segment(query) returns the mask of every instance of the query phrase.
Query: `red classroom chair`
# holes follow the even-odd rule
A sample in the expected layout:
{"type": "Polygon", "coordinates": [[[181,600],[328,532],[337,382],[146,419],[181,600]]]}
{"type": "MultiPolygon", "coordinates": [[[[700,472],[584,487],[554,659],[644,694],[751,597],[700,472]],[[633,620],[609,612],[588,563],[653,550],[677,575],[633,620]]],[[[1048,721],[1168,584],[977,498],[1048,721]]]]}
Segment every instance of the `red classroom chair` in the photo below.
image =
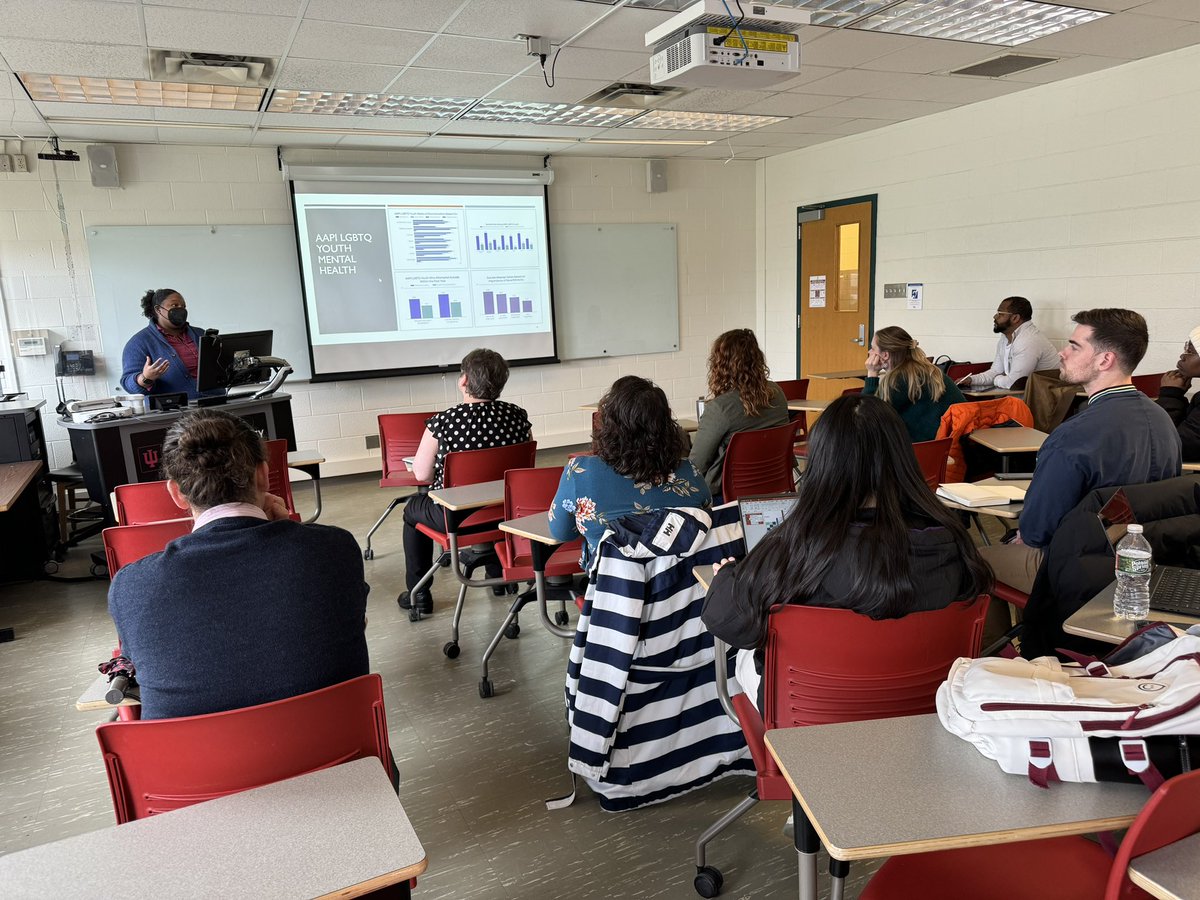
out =
{"type": "Polygon", "coordinates": [[[1157,373],[1153,374],[1133,375],[1131,381],[1136,389],[1151,399],[1157,399],[1160,393],[1161,385],[1161,380],[1165,373],[1157,373]]]}
{"type": "MultiPolygon", "coordinates": [[[[1024,611],[1029,599],[1029,594],[998,581],[994,583],[991,595],[994,599],[1008,603],[1012,607],[1024,611]]],[[[1023,622],[1018,621],[1007,630],[1002,636],[980,652],[979,656],[986,656],[993,655],[999,652],[1008,644],[1018,637],[1023,627],[1023,622]]]]}
{"type": "Polygon", "coordinates": [[[296,512],[287,462],[288,449],[286,440],[282,439],[265,441],[269,471],[268,491],[283,500],[293,521],[300,522],[302,517],[296,512]]]}
{"type": "Polygon", "coordinates": [[[946,372],[948,378],[952,381],[956,382],[968,375],[978,374],[986,371],[991,367],[991,363],[983,362],[985,363],[959,363],[949,366],[946,372]]]}
{"type": "MultiPolygon", "coordinates": [[[[382,414],[378,416],[381,462],[381,477],[379,483],[380,488],[408,488],[415,489],[429,484],[418,479],[405,465],[404,460],[415,456],[426,427],[426,422],[435,413],[429,412],[382,414]]],[[[365,560],[372,560],[374,555],[371,542],[374,534],[393,511],[411,496],[412,492],[394,497],[386,509],[367,534],[363,555],[365,560]]]]}
{"type": "Polygon", "coordinates": [[[102,724],[97,731],[118,825],[358,759],[376,756],[390,775],[392,765],[380,675],[369,674],[306,694],[256,706],[199,716],[102,724]]]}
{"type": "MultiPolygon", "coordinates": [[[[796,442],[794,446],[794,453],[798,456],[805,456],[807,452],[808,429],[807,424],[807,414],[803,411],[789,411],[789,419],[794,423],[799,423],[796,433],[796,442]]],[[[786,400],[806,400],[809,386],[809,378],[779,381],[777,383],[781,389],[786,400]]]]}
{"type": "Polygon", "coordinates": [[[912,443],[915,456],[927,483],[932,490],[936,491],[939,485],[945,482],[950,446],[952,442],[951,438],[912,443]]]}
{"type": "MultiPolygon", "coordinates": [[[[899,619],[876,620],[848,610],[788,604],[770,613],[763,671],[764,708],[759,712],[743,692],[730,698],[756,767],[755,789],[734,808],[697,839],[695,888],[702,897],[716,897],[723,880],[720,871],[706,865],[706,845],[761,800],[792,800],[792,790],[765,745],[766,730],[924,714],[935,711],[935,694],[955,659],[977,655],[988,607],[986,594],[973,601],[955,603],[943,609],[913,613],[899,619]]],[[[725,665],[725,655],[718,652],[717,667],[725,665]]],[[[719,677],[717,690],[725,690],[719,677]]]]}
{"type": "Polygon", "coordinates": [[[885,862],[860,895],[860,900],[887,900],[898,897],[920,896],[926,900],[948,900],[968,896],[976,900],[1040,900],[1050,895],[1061,900],[1148,900],[1153,896],[1132,883],[1127,874],[1131,860],[1200,832],[1200,769],[1168,780],[1149,798],[1112,859],[1097,843],[1078,835],[893,857],[885,862]]]}
{"type": "Polygon", "coordinates": [[[102,534],[109,577],[114,578],[120,568],[153,553],[161,551],[172,541],[191,532],[194,520],[189,517],[136,525],[116,526],[104,529],[102,534]]]}
{"type": "Polygon", "coordinates": [[[722,497],[724,502],[730,502],[742,496],[791,492],[795,490],[793,471],[795,464],[793,450],[798,423],[792,423],[765,429],[738,432],[731,437],[726,453],[722,475],[722,497]]]}
{"type": "Polygon", "coordinates": [[[136,525],[178,519],[189,515],[188,511],[177,506],[167,490],[167,483],[163,481],[148,482],[120,485],[114,488],[115,504],[115,512],[118,525],[136,525]]]}

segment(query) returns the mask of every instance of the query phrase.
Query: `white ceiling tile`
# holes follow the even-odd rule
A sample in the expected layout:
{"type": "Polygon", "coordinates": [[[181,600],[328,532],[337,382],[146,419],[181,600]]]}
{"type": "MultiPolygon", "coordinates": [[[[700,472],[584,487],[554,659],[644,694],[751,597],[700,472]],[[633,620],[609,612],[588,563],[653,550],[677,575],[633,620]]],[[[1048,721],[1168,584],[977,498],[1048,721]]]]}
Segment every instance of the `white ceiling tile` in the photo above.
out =
{"type": "Polygon", "coordinates": [[[505,140],[495,145],[492,149],[498,152],[505,152],[527,154],[533,153],[544,154],[554,154],[566,147],[575,146],[574,144],[565,144],[538,140],[532,137],[528,139],[512,140],[505,140]]]}
{"type": "Polygon", "coordinates": [[[731,155],[729,146],[722,142],[703,147],[686,149],[677,155],[688,158],[729,160],[732,164],[738,161],[749,161],[766,157],[788,151],[784,148],[778,148],[747,146],[737,147],[731,155]]]}
{"type": "Polygon", "coordinates": [[[859,120],[851,118],[837,117],[829,117],[814,115],[803,115],[794,117],[782,122],[764,126],[756,131],[768,133],[780,132],[798,134],[838,133],[839,128],[859,120]]]}
{"type": "MultiPolygon", "coordinates": [[[[153,143],[157,141],[156,129],[147,127],[95,124],[55,124],[54,131],[61,140],[131,143],[153,143]]],[[[86,166],[85,162],[74,164],[86,166]]]]}
{"type": "MultiPolygon", "coordinates": [[[[504,81],[507,76],[490,74],[460,72],[451,70],[408,67],[389,88],[390,93],[409,96],[428,97],[481,98],[504,81]]],[[[513,99],[540,99],[521,96],[513,99]]]]}
{"type": "Polygon", "coordinates": [[[265,129],[274,126],[293,126],[344,131],[363,130],[386,130],[426,134],[442,126],[446,120],[432,118],[400,117],[360,117],[344,115],[287,113],[275,113],[269,112],[262,114],[260,126],[265,129]]]}
{"type": "Polygon", "coordinates": [[[878,97],[898,99],[926,99],[945,102],[966,103],[980,101],[1026,89],[1029,84],[1006,79],[984,78],[969,76],[921,76],[928,84],[919,97],[900,97],[890,93],[885,89],[870,95],[878,97]]]}
{"type": "Polygon", "coordinates": [[[642,69],[648,65],[648,55],[643,52],[629,52],[597,50],[572,45],[562,50],[554,66],[555,77],[587,79],[598,79],[649,82],[648,70],[642,75],[642,69]]]}
{"type": "Polygon", "coordinates": [[[330,60],[402,66],[410,62],[415,55],[431,38],[429,33],[306,20],[301,25],[288,53],[289,58],[298,57],[307,59],[330,60]]]}
{"type": "Polygon", "coordinates": [[[1200,4],[1193,0],[1153,0],[1141,6],[1137,7],[1136,12],[1141,15],[1158,16],[1196,22],[1200,22],[1200,4]]]}
{"type": "Polygon", "coordinates": [[[284,53],[294,20],[288,17],[234,13],[215,15],[208,11],[179,9],[166,7],[146,7],[144,11],[147,39],[150,46],[182,50],[234,54],[278,56],[284,53]]]}
{"type": "Polygon", "coordinates": [[[1148,0],[1081,0],[1077,5],[1082,6],[1090,9],[1114,13],[1126,11],[1145,4],[1148,0]]]}
{"type": "Polygon", "coordinates": [[[530,125],[526,123],[506,122],[497,122],[457,119],[446,123],[437,130],[458,134],[481,135],[497,135],[507,138],[563,137],[574,138],[582,138],[599,134],[606,129],[593,127],[550,125],[530,125]]]}
{"type": "Polygon", "coordinates": [[[875,71],[866,69],[850,69],[840,71],[828,77],[805,85],[804,92],[808,94],[825,94],[844,97],[854,97],[866,95],[893,85],[904,85],[919,77],[904,73],[895,73],[875,71]]]}
{"type": "Polygon", "coordinates": [[[615,139],[660,140],[664,141],[677,140],[710,140],[719,139],[735,134],[735,132],[716,132],[706,131],[702,132],[670,129],[639,128],[634,126],[623,126],[610,129],[604,133],[603,137],[615,139]]]}
{"type": "MultiPolygon", "coordinates": [[[[510,39],[519,33],[534,34],[546,37],[557,43],[570,37],[608,10],[605,6],[587,4],[569,0],[548,3],[544,0],[474,0],[445,27],[446,33],[465,36],[510,39]]],[[[443,3],[444,8],[454,9],[450,3],[443,3]]]]}
{"type": "Polygon", "coordinates": [[[925,39],[871,32],[822,29],[817,39],[807,41],[801,48],[802,64],[839,68],[857,67],[870,61],[913,46],[928,43],[925,39]]]}
{"type": "Polygon", "coordinates": [[[989,59],[1008,51],[1007,48],[949,40],[914,38],[909,37],[910,45],[864,63],[863,68],[883,71],[925,74],[945,72],[989,59]]]}
{"type": "Polygon", "coordinates": [[[817,144],[835,137],[828,134],[765,133],[760,129],[756,129],[730,138],[735,147],[746,146],[779,147],[786,147],[794,149],[817,144]]]}
{"type": "Polygon", "coordinates": [[[244,146],[249,144],[251,133],[249,127],[225,128],[174,128],[167,126],[159,126],[155,131],[156,138],[161,143],[186,144],[204,144],[228,146],[244,146]]]}
{"type": "Polygon", "coordinates": [[[488,150],[496,147],[503,143],[503,139],[482,137],[478,138],[443,138],[435,135],[420,141],[420,150],[444,150],[451,151],[455,150],[470,151],[488,150]]]}
{"type": "Polygon", "coordinates": [[[504,84],[490,94],[489,99],[523,100],[552,103],[578,103],[584,98],[608,86],[612,82],[605,80],[574,79],[557,77],[553,87],[548,87],[540,74],[532,76],[519,76],[504,84]]]}
{"type": "Polygon", "coordinates": [[[318,20],[421,31],[437,32],[459,4],[437,0],[344,0],[309,0],[305,13],[305,20],[318,20]]]}
{"type": "Polygon", "coordinates": [[[149,77],[146,50],[139,46],[91,44],[68,42],[24,40],[16,38],[0,38],[0,53],[14,71],[140,79],[149,77]]]}
{"type": "Polygon", "coordinates": [[[820,111],[830,116],[838,116],[898,120],[916,118],[953,108],[959,104],[900,100],[893,100],[866,98],[859,97],[846,100],[820,111]]]}
{"type": "Polygon", "coordinates": [[[130,4],[103,2],[96,0],[57,0],[53,3],[40,0],[5,0],[0,9],[0,36],[10,36],[44,40],[123,44],[139,44],[141,35],[136,6],[130,4]]]}
{"type": "Polygon", "coordinates": [[[267,129],[256,132],[251,141],[251,145],[256,147],[267,146],[308,147],[324,148],[336,146],[337,142],[342,139],[343,135],[325,135],[309,133],[297,133],[271,130],[267,129]]]}
{"type": "Polygon", "coordinates": [[[378,93],[387,88],[402,70],[399,66],[372,65],[348,62],[293,58],[289,57],[282,66],[275,87],[283,89],[343,91],[378,93]]]}
{"type": "Polygon", "coordinates": [[[206,124],[225,124],[249,127],[257,121],[259,113],[255,111],[167,108],[156,108],[152,110],[154,120],[164,123],[179,122],[188,122],[206,124]]]}
{"type": "Polygon", "coordinates": [[[671,17],[672,13],[655,10],[630,8],[620,10],[589,31],[578,40],[577,44],[584,47],[641,52],[648,57],[652,49],[645,46],[645,34],[671,17]]]}
{"type": "Polygon", "coordinates": [[[422,145],[426,139],[422,137],[410,137],[394,135],[380,135],[365,133],[350,134],[337,138],[337,147],[349,149],[358,148],[369,148],[373,149],[386,148],[400,149],[405,148],[415,148],[422,145]]]}
{"type": "Polygon", "coordinates": [[[662,105],[663,109],[681,110],[696,112],[741,112],[743,108],[751,104],[771,99],[771,92],[725,90],[706,88],[698,88],[676,97],[662,105]]]}
{"type": "Polygon", "coordinates": [[[1015,82],[1029,84],[1040,84],[1054,82],[1120,65],[1126,61],[1109,57],[1085,56],[1067,57],[1050,64],[1007,76],[1003,80],[1007,82],[1015,82]]]}
{"type": "Polygon", "coordinates": [[[535,63],[534,59],[526,55],[524,43],[512,40],[500,41],[450,35],[440,35],[413,63],[425,68],[446,69],[485,73],[514,74],[535,63]]]}
{"type": "Polygon", "coordinates": [[[1115,57],[1121,59],[1137,59],[1200,43],[1200,25],[1182,24],[1176,20],[1129,14],[1106,17],[1021,45],[1018,51],[1036,54],[1042,51],[1055,51],[1115,57]]]}
{"type": "Polygon", "coordinates": [[[150,107],[87,103],[44,101],[36,104],[40,112],[48,119],[63,117],[99,119],[138,119],[153,120],[155,109],[150,107]]]}
{"type": "MultiPolygon", "coordinates": [[[[165,6],[201,10],[225,12],[245,12],[250,5],[244,0],[140,0],[144,6],[165,6]]],[[[300,11],[302,0],[252,0],[253,13],[265,15],[294,16],[300,11]]]]}
{"type": "Polygon", "coordinates": [[[800,74],[796,77],[787,81],[778,83],[774,89],[778,91],[785,91],[802,90],[809,83],[822,79],[843,70],[835,67],[815,66],[806,65],[802,57],[800,74]]]}
{"type": "Polygon", "coordinates": [[[753,103],[738,111],[744,114],[797,116],[823,109],[845,98],[836,96],[793,93],[780,93],[767,99],[753,103]]]}
{"type": "Polygon", "coordinates": [[[880,129],[901,121],[901,119],[889,119],[864,118],[847,121],[843,124],[832,127],[829,132],[842,136],[861,133],[880,129]]]}

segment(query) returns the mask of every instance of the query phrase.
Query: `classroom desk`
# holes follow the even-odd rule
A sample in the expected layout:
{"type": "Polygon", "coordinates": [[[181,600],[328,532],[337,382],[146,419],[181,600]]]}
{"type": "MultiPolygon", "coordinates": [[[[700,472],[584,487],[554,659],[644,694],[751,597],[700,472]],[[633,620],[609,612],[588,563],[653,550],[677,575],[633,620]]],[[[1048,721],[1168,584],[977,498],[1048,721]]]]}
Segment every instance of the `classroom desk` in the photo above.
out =
{"type": "MultiPolygon", "coordinates": [[[[1064,621],[1063,628],[1067,633],[1107,643],[1118,644],[1137,631],[1141,623],[1118,618],[1113,613],[1115,580],[1064,621]]],[[[1185,630],[1193,625],[1200,624],[1200,618],[1151,609],[1148,621],[1163,621],[1185,630]]]]}
{"type": "Polygon", "coordinates": [[[1157,898],[1164,900],[1200,900],[1200,834],[1195,834],[1132,860],[1127,871],[1131,881],[1157,898]]]}
{"type": "Polygon", "coordinates": [[[790,411],[821,412],[825,410],[832,401],[827,399],[805,399],[801,400],[788,400],[787,407],[790,411]]]}
{"type": "Polygon", "coordinates": [[[435,503],[453,512],[464,512],[502,503],[504,499],[504,484],[503,479],[452,488],[444,488],[429,492],[429,498],[435,503]]]}
{"type": "Polygon", "coordinates": [[[0,857],[0,879],[6,898],[86,898],[112,896],[127,898],[206,898],[228,896],[267,898],[319,897],[351,899],[394,884],[404,898],[409,896],[408,881],[426,870],[426,854],[379,760],[372,756],[239,793],[0,857]]]}
{"type": "Polygon", "coordinates": [[[822,373],[810,373],[805,377],[815,380],[834,380],[854,378],[866,379],[867,373],[865,366],[857,369],[842,371],[822,373]]]}
{"type": "Polygon", "coordinates": [[[983,389],[973,389],[959,385],[960,390],[968,400],[983,400],[1014,396],[1023,397],[1025,392],[1024,389],[1007,389],[994,387],[983,389]]]}
{"type": "Polygon", "coordinates": [[[1012,453],[1038,452],[1048,435],[1036,429],[1024,427],[995,427],[982,429],[972,432],[967,436],[973,441],[1001,455],[1001,471],[1007,473],[1009,469],[1009,458],[1012,453]]]}
{"type": "MultiPolygon", "coordinates": [[[[767,731],[766,744],[791,787],[797,831],[808,826],[807,836],[820,838],[834,861],[845,861],[1089,833],[1128,827],[1149,797],[1143,785],[1108,783],[1060,783],[1044,791],[1020,776],[1007,774],[970,744],[945,730],[935,714],[767,731]]],[[[801,898],[816,898],[816,845],[810,853],[800,853],[801,898]]]]}
{"type": "Polygon", "coordinates": [[[0,464],[0,513],[8,512],[16,506],[19,499],[29,485],[35,480],[42,470],[44,464],[38,460],[0,464]]]}
{"type": "Polygon", "coordinates": [[[1182,465],[1182,472],[1200,472],[1200,462],[1184,462],[1182,465]]]}
{"type": "Polygon", "coordinates": [[[711,564],[692,567],[692,573],[694,578],[706,591],[710,588],[714,575],[711,564]]]}
{"type": "Polygon", "coordinates": [[[126,698],[117,704],[109,704],[105,698],[108,690],[109,680],[108,675],[99,675],[77,700],[75,706],[78,711],[95,711],[99,710],[114,711],[119,707],[140,706],[140,699],[126,698]]]}
{"type": "MultiPolygon", "coordinates": [[[[41,573],[44,555],[27,553],[28,548],[7,542],[8,532],[37,536],[40,528],[40,510],[35,482],[44,470],[44,463],[41,459],[0,464],[0,514],[8,513],[17,520],[9,523],[7,515],[0,533],[4,534],[7,543],[3,561],[0,565],[0,581],[12,579],[35,578],[41,573]]],[[[0,643],[15,640],[15,633],[11,627],[0,628],[0,643]]]]}
{"type": "MultiPolygon", "coordinates": [[[[1013,528],[1023,508],[1023,502],[1013,502],[1005,504],[990,506],[969,507],[955,502],[938,494],[937,499],[948,508],[962,511],[970,515],[978,530],[984,545],[989,546],[991,542],[982,525],[979,515],[988,515],[1003,520],[1006,528],[1013,528]]],[[[1028,489],[1030,480],[1001,480],[994,478],[987,478],[974,483],[981,487],[1008,485],[1028,489]]]]}
{"type": "Polygon", "coordinates": [[[558,625],[550,617],[548,607],[549,600],[545,582],[545,568],[550,558],[560,544],[559,540],[550,534],[548,514],[542,512],[500,523],[500,530],[528,539],[531,543],[532,566],[535,574],[535,586],[542,625],[552,634],[561,638],[572,638],[576,630],[558,625]]]}
{"type": "Polygon", "coordinates": [[[317,521],[322,510],[322,498],[320,482],[320,465],[325,462],[325,458],[312,451],[289,451],[287,457],[287,466],[309,475],[313,486],[315,509],[311,516],[303,520],[305,524],[317,521]]]}

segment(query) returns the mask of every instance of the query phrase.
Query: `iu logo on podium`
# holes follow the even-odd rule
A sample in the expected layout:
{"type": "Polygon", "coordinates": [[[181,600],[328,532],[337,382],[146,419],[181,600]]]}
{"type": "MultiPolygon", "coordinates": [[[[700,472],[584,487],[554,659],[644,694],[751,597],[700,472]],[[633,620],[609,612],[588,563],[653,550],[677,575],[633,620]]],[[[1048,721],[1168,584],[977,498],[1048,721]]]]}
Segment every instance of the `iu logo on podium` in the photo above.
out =
{"type": "Polygon", "coordinates": [[[160,456],[160,450],[153,448],[144,448],[141,453],[143,464],[146,469],[157,469],[159,464],[160,456]]]}

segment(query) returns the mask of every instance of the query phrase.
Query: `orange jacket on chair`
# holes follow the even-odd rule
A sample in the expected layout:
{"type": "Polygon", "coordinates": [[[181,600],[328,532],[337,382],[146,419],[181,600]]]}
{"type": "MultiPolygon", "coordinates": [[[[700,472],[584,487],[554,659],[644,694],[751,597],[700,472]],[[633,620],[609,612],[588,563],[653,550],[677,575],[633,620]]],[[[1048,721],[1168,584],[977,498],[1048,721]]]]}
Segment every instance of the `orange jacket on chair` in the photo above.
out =
{"type": "Polygon", "coordinates": [[[955,404],[949,407],[943,415],[936,438],[952,437],[946,476],[946,483],[962,482],[966,475],[966,466],[960,439],[974,431],[1012,421],[1026,427],[1033,427],[1033,419],[1029,408],[1023,401],[1015,397],[1004,397],[999,399],[955,404]]]}

